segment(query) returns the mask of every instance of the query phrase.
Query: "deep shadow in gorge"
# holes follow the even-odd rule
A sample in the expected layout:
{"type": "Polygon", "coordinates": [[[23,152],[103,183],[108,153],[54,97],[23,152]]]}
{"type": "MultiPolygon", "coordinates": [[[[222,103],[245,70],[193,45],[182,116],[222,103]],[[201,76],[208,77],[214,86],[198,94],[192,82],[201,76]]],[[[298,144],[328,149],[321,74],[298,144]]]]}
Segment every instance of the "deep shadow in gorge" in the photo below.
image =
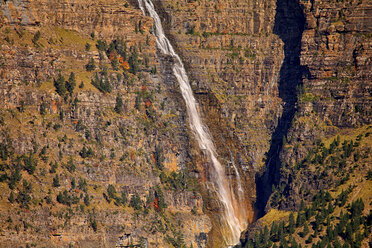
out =
{"type": "Polygon", "coordinates": [[[258,217],[263,216],[267,203],[272,192],[272,185],[276,186],[279,182],[280,178],[280,168],[281,162],[279,157],[283,144],[283,139],[287,134],[296,111],[297,95],[297,87],[302,85],[302,79],[303,69],[300,64],[301,40],[305,22],[305,18],[301,7],[298,0],[277,0],[276,9],[275,22],[273,32],[280,37],[284,44],[284,53],[285,57],[280,70],[280,79],[278,87],[279,91],[279,96],[283,102],[283,111],[282,116],[278,119],[278,124],[272,135],[270,148],[267,154],[266,161],[266,171],[261,175],[256,175],[256,184],[257,200],[256,205],[258,212],[258,217]]]}

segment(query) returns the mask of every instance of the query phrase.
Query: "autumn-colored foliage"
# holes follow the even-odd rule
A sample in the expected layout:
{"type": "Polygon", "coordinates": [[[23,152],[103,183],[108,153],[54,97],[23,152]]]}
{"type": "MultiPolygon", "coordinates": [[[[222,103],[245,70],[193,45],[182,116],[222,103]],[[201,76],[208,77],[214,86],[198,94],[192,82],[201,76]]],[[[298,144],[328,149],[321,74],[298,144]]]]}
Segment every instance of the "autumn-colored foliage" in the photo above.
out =
{"type": "Polygon", "coordinates": [[[154,202],[154,208],[158,211],[160,211],[159,204],[159,198],[157,197],[155,197],[154,202]]]}
{"type": "Polygon", "coordinates": [[[154,154],[152,152],[151,156],[152,155],[151,157],[154,164],[156,163],[156,159],[154,154]]]}
{"type": "Polygon", "coordinates": [[[110,62],[111,60],[112,62],[115,58],[116,57],[116,53],[113,51],[111,51],[109,55],[110,62]]]}
{"type": "Polygon", "coordinates": [[[150,99],[146,99],[145,104],[146,108],[149,108],[151,105],[152,104],[150,99]]]}
{"type": "Polygon", "coordinates": [[[125,60],[124,59],[122,56],[118,55],[117,54],[115,51],[111,51],[113,52],[110,52],[109,57],[110,61],[118,60],[119,64],[120,65],[122,69],[127,70],[129,70],[130,69],[129,62],[125,60]]]}
{"type": "Polygon", "coordinates": [[[119,63],[121,67],[125,70],[129,70],[130,68],[128,61],[124,61],[123,57],[119,56],[119,63]]]}

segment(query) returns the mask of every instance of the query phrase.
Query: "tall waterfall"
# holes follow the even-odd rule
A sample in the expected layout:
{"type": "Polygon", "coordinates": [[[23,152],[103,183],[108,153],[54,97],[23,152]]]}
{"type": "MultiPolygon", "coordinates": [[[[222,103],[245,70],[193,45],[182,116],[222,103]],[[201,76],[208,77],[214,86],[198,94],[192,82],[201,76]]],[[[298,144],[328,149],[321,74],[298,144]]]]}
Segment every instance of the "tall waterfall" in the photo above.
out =
{"type": "MultiPolygon", "coordinates": [[[[223,213],[224,215],[222,219],[227,228],[224,234],[224,239],[227,245],[233,245],[239,242],[240,235],[247,225],[247,216],[244,206],[239,206],[241,203],[239,199],[241,197],[235,197],[235,190],[228,180],[223,167],[217,158],[216,150],[208,129],[207,127],[203,125],[198,108],[198,104],[195,98],[194,98],[184,66],[180,58],[174,50],[171,44],[165,35],[162,26],[161,21],[154,7],[153,3],[149,0],[138,0],[139,6],[145,16],[147,11],[150,16],[154,19],[155,27],[154,33],[155,33],[157,45],[160,50],[163,54],[170,55],[174,58],[173,72],[177,79],[181,90],[182,95],[185,101],[191,129],[195,136],[200,148],[209,159],[212,165],[212,179],[211,183],[219,199],[223,206],[223,213]]],[[[237,169],[235,173],[239,173],[237,169]]],[[[240,183],[240,176],[239,178],[239,185],[240,183]]]]}

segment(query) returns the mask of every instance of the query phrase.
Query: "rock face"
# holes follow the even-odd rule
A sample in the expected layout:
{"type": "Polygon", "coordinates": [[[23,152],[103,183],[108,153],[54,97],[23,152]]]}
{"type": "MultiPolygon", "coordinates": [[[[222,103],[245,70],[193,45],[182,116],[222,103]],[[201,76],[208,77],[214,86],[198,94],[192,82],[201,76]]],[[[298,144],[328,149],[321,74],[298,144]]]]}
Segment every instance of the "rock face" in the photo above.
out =
{"type": "Polygon", "coordinates": [[[367,1],[335,2],[330,4],[319,1],[302,3],[306,17],[306,28],[302,38],[301,65],[308,67],[308,74],[304,82],[304,94],[308,93],[317,99],[312,102],[314,109],[323,121],[338,127],[353,127],[371,122],[371,103],[370,99],[371,75],[371,39],[370,34],[372,30],[371,18],[372,4],[367,1]]]}
{"type": "MultiPolygon", "coordinates": [[[[217,247],[223,243],[218,216],[221,205],[208,190],[208,164],[188,128],[186,111],[177,83],[171,71],[172,59],[159,53],[156,48],[152,19],[142,15],[135,1],[44,1],[0,1],[0,156],[2,167],[0,171],[0,243],[7,247],[25,244],[52,247],[109,247],[134,240],[135,244],[147,244],[151,247],[166,247],[170,246],[217,247]],[[75,89],[70,83],[71,72],[75,75],[75,89]],[[96,68],[87,70],[93,59],[96,68]],[[60,73],[64,78],[62,85],[58,83],[60,73]]],[[[243,207],[249,211],[249,223],[273,205],[286,209],[297,209],[300,198],[311,199],[297,189],[305,174],[296,174],[293,168],[303,160],[319,139],[333,137],[346,128],[356,128],[371,123],[371,51],[372,7],[370,1],[270,0],[257,1],[229,0],[207,1],[155,0],[154,4],[161,15],[167,35],[185,64],[204,119],[216,144],[219,158],[235,188],[239,172],[247,200],[243,207]],[[272,186],[289,197],[279,203],[270,198],[272,186]]]]}
{"type": "MultiPolygon", "coordinates": [[[[288,142],[280,156],[282,163],[280,184],[288,184],[286,191],[289,196],[287,200],[282,203],[281,207],[292,209],[297,208],[304,196],[299,189],[305,177],[301,176],[289,179],[289,175],[294,175],[293,166],[301,163],[316,144],[318,140],[334,136],[343,132],[343,129],[357,128],[371,123],[371,101],[370,97],[371,79],[371,40],[372,22],[370,14],[372,10],[372,5],[367,1],[329,2],[315,1],[304,1],[300,3],[306,20],[305,28],[302,36],[301,43],[300,63],[303,69],[303,79],[301,88],[297,91],[298,99],[298,111],[286,136],[288,142]]],[[[311,195],[304,198],[310,199],[311,195]]],[[[326,186],[317,185],[321,188],[326,186]]]]}
{"type": "MultiPolygon", "coordinates": [[[[282,49],[284,45],[277,36],[272,33],[275,15],[275,1],[259,1],[247,3],[246,1],[220,1],[216,2],[204,1],[154,1],[165,19],[163,24],[186,65],[196,94],[200,96],[203,108],[208,109],[208,102],[217,104],[221,112],[221,119],[226,120],[227,130],[234,130],[234,136],[241,144],[246,154],[246,163],[258,170],[263,164],[262,160],[269,145],[270,135],[276,125],[276,121],[281,112],[281,100],[278,95],[278,86],[279,72],[284,56],[282,49]]],[[[206,119],[210,111],[205,111],[206,119]]],[[[212,126],[214,122],[206,122],[212,126]]]]}
{"type": "Polygon", "coordinates": [[[152,21],[129,3],[113,1],[53,1],[1,1],[0,23],[1,29],[0,53],[1,157],[1,183],[0,243],[5,247],[14,247],[22,244],[52,247],[112,247],[118,244],[146,244],[150,247],[164,247],[182,245],[205,248],[211,226],[210,219],[203,213],[204,203],[198,189],[198,175],[189,151],[190,147],[184,107],[174,79],[169,72],[169,61],[156,53],[155,38],[150,32],[152,21]],[[90,71],[87,66],[92,59],[96,67],[90,71]],[[64,77],[59,84],[60,75],[64,77]]]}
{"type": "MultiPolygon", "coordinates": [[[[194,91],[198,98],[205,120],[216,143],[221,160],[233,159],[238,166],[240,174],[244,181],[245,193],[252,200],[246,204],[248,209],[252,213],[249,222],[253,220],[253,210],[251,206],[255,201],[256,195],[253,176],[256,172],[264,170],[265,160],[265,153],[269,148],[271,135],[277,125],[277,121],[282,112],[282,100],[279,95],[278,88],[280,69],[284,58],[283,44],[277,35],[273,33],[275,17],[275,1],[254,2],[238,1],[219,1],[215,2],[205,1],[186,2],[182,1],[155,1],[155,5],[163,18],[163,25],[186,66],[194,91]]],[[[212,233],[213,237],[220,237],[218,220],[212,218],[212,233]]],[[[234,179],[234,171],[231,164],[225,168],[234,179]]],[[[207,208],[214,209],[214,203],[207,200],[207,208]]]]}

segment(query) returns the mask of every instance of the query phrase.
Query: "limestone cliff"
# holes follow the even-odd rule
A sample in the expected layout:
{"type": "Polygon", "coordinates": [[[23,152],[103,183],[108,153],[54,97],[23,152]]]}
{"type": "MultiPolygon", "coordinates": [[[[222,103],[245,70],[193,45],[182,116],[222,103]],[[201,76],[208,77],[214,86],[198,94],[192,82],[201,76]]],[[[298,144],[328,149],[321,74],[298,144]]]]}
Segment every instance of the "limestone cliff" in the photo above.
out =
{"type": "MultiPolygon", "coordinates": [[[[222,206],[208,188],[208,162],[196,143],[188,127],[186,109],[171,68],[174,60],[157,52],[152,19],[143,15],[135,1],[115,0],[80,1],[58,0],[0,0],[0,243],[6,247],[24,246],[51,247],[112,247],[118,244],[136,244],[151,247],[217,247],[223,244],[218,215],[222,206]]],[[[239,174],[243,183],[246,201],[243,207],[249,211],[249,224],[272,208],[295,210],[299,208],[301,200],[310,203],[316,191],[330,189],[343,180],[352,184],[364,178],[368,167],[369,126],[371,122],[371,52],[372,6],[369,0],[336,1],[306,0],[187,0],[153,0],[167,34],[185,65],[204,120],[212,135],[221,161],[234,188],[239,174]],[[366,138],[345,160],[335,162],[355,175],[348,179],[333,176],[328,167],[321,167],[323,161],[331,161],[330,154],[322,154],[339,134],[343,142],[349,138],[356,142],[358,134],[366,138]],[[364,156],[358,168],[352,160],[359,153],[364,156]]],[[[336,149],[341,158],[341,146],[336,149]]],[[[348,140],[343,147],[351,147],[348,140]]]]}
{"type": "Polygon", "coordinates": [[[306,18],[306,24],[301,40],[300,63],[302,67],[303,78],[302,85],[297,89],[298,103],[298,111],[285,138],[286,144],[281,155],[282,167],[281,183],[290,184],[286,190],[290,195],[281,206],[291,208],[298,207],[303,196],[298,180],[303,184],[303,177],[294,180],[293,184],[288,182],[288,172],[293,175],[297,173],[290,173],[294,165],[300,164],[314,147],[321,140],[351,132],[371,123],[371,101],[370,97],[371,77],[371,42],[372,20],[370,16],[372,5],[367,1],[337,2],[305,1],[300,3],[306,18]]]}
{"type": "Polygon", "coordinates": [[[26,246],[67,247],[112,247],[116,244],[146,244],[150,247],[164,247],[182,245],[205,247],[208,233],[211,228],[210,220],[203,212],[203,201],[198,191],[198,181],[189,150],[189,139],[185,117],[186,113],[174,80],[168,77],[166,59],[156,55],[155,39],[151,33],[152,19],[142,15],[141,11],[124,1],[2,1],[0,15],[1,39],[0,43],[1,75],[0,103],[1,135],[1,210],[0,217],[1,227],[0,242],[4,247],[26,246]]]}

